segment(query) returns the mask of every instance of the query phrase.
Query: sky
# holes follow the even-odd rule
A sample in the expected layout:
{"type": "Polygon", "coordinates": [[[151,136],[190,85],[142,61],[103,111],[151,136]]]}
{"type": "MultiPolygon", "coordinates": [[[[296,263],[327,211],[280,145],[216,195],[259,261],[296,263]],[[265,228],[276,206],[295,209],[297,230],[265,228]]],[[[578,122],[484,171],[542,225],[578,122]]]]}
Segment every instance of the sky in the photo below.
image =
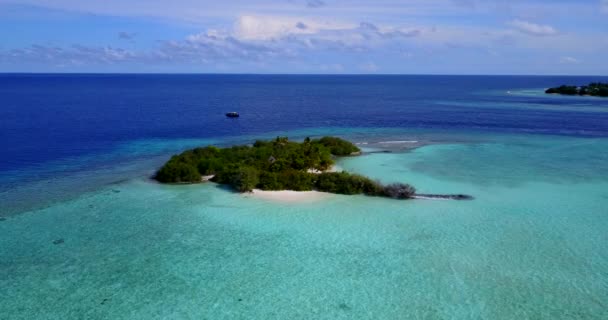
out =
{"type": "Polygon", "coordinates": [[[267,0],[107,0],[101,1],[67,0],[0,0],[0,72],[88,72],[129,73],[249,73],[330,74],[485,74],[534,75],[608,75],[608,0],[267,0]]]}

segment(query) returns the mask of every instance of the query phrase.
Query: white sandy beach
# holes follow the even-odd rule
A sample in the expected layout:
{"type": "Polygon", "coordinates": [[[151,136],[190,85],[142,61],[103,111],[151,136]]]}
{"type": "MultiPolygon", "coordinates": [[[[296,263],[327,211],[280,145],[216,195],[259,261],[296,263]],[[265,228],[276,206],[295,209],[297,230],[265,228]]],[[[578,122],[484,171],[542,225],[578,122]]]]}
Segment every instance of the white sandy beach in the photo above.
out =
{"type": "MultiPolygon", "coordinates": [[[[289,203],[304,203],[323,200],[332,196],[332,194],[323,192],[313,191],[295,191],[291,190],[271,191],[266,191],[258,189],[255,189],[251,192],[244,195],[261,199],[289,203]]],[[[334,165],[325,172],[343,172],[342,168],[336,165],[334,165]]],[[[309,169],[308,172],[315,174],[321,174],[321,171],[313,169],[309,169]]]]}
{"type": "Polygon", "coordinates": [[[274,201],[280,202],[291,203],[304,203],[323,200],[328,198],[332,196],[331,194],[322,192],[314,191],[293,191],[289,190],[275,191],[266,191],[255,189],[251,192],[245,194],[245,196],[274,201]]]}
{"type": "MultiPolygon", "coordinates": [[[[337,165],[333,165],[327,170],[325,172],[340,172],[344,171],[341,167],[337,165]]],[[[322,171],[315,169],[308,169],[307,171],[308,173],[319,174],[323,173],[324,171],[322,171]]]]}

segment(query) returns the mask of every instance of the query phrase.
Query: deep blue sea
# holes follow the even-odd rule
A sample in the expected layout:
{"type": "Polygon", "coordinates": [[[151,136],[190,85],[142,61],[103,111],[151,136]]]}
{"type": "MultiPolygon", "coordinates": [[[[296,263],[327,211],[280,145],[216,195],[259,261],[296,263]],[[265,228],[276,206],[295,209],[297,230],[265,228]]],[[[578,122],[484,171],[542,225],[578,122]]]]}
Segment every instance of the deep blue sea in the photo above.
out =
{"type": "Polygon", "coordinates": [[[608,82],[608,77],[523,77],[461,76],[351,76],[221,75],[0,75],[0,146],[4,156],[0,166],[0,171],[18,169],[64,158],[106,152],[121,143],[144,139],[201,138],[249,135],[316,127],[383,128],[408,128],[450,130],[477,130],[491,132],[519,132],[582,136],[608,136],[608,99],[545,96],[507,93],[523,89],[541,89],[563,83],[577,84],[603,80],[608,82]],[[243,117],[236,121],[225,118],[224,113],[232,110],[239,111],[243,117]],[[527,108],[515,107],[523,103],[527,108]]]}
{"type": "Polygon", "coordinates": [[[608,77],[510,76],[207,75],[2,74],[0,82],[0,319],[545,319],[608,319],[608,108],[608,98],[544,95],[544,88],[565,84],[580,85],[599,81],[608,82],[608,77]],[[327,195],[292,201],[236,194],[209,184],[190,186],[162,186],[148,179],[170,155],[191,147],[211,144],[223,146],[279,136],[301,139],[307,136],[337,135],[355,142],[365,151],[385,151],[337,161],[340,168],[388,182],[407,181],[426,193],[468,193],[477,199],[467,202],[417,200],[405,202],[356,196],[327,195]],[[237,110],[242,117],[229,120],[224,113],[237,110]]]}

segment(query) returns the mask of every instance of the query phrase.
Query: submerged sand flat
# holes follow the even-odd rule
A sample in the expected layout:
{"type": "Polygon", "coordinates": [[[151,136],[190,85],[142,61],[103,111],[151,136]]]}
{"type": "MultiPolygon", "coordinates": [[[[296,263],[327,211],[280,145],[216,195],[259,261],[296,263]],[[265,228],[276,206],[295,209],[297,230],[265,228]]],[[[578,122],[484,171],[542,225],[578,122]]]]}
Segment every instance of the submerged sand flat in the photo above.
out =
{"type": "MultiPolygon", "coordinates": [[[[422,147],[407,153],[381,153],[343,159],[339,165],[347,171],[364,174],[384,182],[399,181],[410,182],[424,193],[467,193],[475,196],[475,201],[401,201],[361,196],[326,195],[312,192],[256,192],[248,196],[230,192],[211,183],[192,185],[160,185],[144,179],[129,180],[40,209],[12,216],[0,222],[0,318],[17,319],[447,319],[608,319],[606,302],[608,295],[606,231],[608,227],[608,177],[596,173],[608,171],[608,140],[526,135],[488,138],[484,143],[439,144],[422,147]]],[[[81,183],[77,176],[71,183],[81,183]]]]}

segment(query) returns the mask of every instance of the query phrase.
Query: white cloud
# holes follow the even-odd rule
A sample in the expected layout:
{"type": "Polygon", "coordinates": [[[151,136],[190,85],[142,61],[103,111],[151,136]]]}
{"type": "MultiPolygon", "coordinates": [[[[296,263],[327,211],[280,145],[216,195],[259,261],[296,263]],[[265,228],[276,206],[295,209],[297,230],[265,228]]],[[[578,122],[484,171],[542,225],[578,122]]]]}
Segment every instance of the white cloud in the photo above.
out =
{"type": "Polygon", "coordinates": [[[227,32],[239,41],[262,44],[273,47],[296,47],[303,49],[363,50],[369,49],[419,36],[422,32],[422,29],[412,28],[380,27],[368,22],[358,23],[320,20],[303,17],[271,16],[262,16],[246,15],[238,18],[232,31],[227,32]]]}
{"type": "MultiPolygon", "coordinates": [[[[296,57],[301,61],[317,54],[335,53],[343,54],[367,52],[373,50],[381,50],[385,46],[402,43],[420,35],[422,31],[414,28],[410,29],[380,26],[367,22],[357,23],[333,21],[326,21],[305,17],[244,15],[238,18],[231,29],[208,29],[200,33],[188,36],[181,40],[160,41],[157,48],[132,51],[109,46],[83,46],[63,47],[35,46],[5,51],[0,50],[0,63],[46,62],[50,65],[99,65],[123,63],[170,63],[199,65],[230,61],[261,63],[279,59],[296,61],[296,57]]],[[[341,72],[345,67],[333,62],[323,63],[328,71],[341,72]]],[[[120,31],[119,38],[128,40],[133,38],[134,34],[120,31]]],[[[373,72],[378,68],[372,64],[362,65],[362,70],[373,72]]]]}
{"type": "Polygon", "coordinates": [[[580,60],[573,57],[567,56],[565,56],[560,58],[560,63],[563,64],[580,64],[581,62],[580,60]]]}
{"type": "Polygon", "coordinates": [[[313,34],[317,33],[321,30],[335,30],[348,28],[352,28],[353,24],[321,21],[307,18],[300,18],[284,16],[267,16],[243,15],[237,19],[234,28],[235,37],[244,40],[276,40],[290,35],[307,34],[313,34]]]}
{"type": "Polygon", "coordinates": [[[530,35],[539,36],[548,36],[555,35],[558,33],[556,29],[551,26],[547,25],[542,25],[529,22],[517,19],[510,22],[509,21],[509,25],[515,28],[519,31],[530,35]]]}
{"type": "Polygon", "coordinates": [[[328,22],[304,17],[264,16],[244,15],[237,19],[232,30],[224,30],[212,29],[189,36],[184,41],[167,41],[162,44],[160,56],[173,61],[190,61],[194,62],[233,59],[263,61],[273,57],[287,58],[306,57],[317,52],[365,52],[376,49],[380,49],[384,46],[402,42],[420,35],[422,31],[415,29],[406,29],[390,27],[380,27],[368,22],[364,22],[357,24],[345,22],[328,22]]]}
{"type": "Polygon", "coordinates": [[[243,41],[224,31],[214,30],[209,31],[194,35],[188,36],[184,41],[170,41],[164,42],[162,46],[158,51],[161,57],[166,57],[170,60],[190,62],[203,62],[236,59],[238,60],[261,61],[274,57],[279,57],[288,58],[294,55],[290,47],[271,45],[273,43],[243,41]]]}
{"type": "Polygon", "coordinates": [[[29,47],[2,52],[0,50],[0,62],[13,63],[21,62],[36,63],[42,63],[52,65],[74,65],[97,64],[111,64],[137,61],[138,57],[136,53],[121,48],[109,47],[110,46],[97,47],[77,45],[65,48],[40,45],[33,45],[29,47]]]}

